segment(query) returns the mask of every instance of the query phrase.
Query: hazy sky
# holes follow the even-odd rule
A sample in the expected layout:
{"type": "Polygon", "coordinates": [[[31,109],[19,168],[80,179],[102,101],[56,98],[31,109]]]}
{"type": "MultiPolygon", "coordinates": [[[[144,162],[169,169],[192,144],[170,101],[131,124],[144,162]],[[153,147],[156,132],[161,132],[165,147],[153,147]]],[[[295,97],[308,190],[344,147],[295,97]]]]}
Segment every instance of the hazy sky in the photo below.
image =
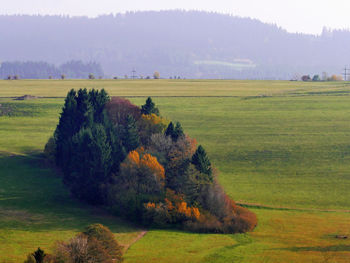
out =
{"type": "Polygon", "coordinates": [[[92,17],[108,13],[119,13],[127,11],[140,10],[153,10],[176,9],[216,11],[223,13],[227,13],[240,16],[256,18],[266,22],[274,23],[286,29],[291,32],[301,32],[317,34],[321,33],[323,27],[337,28],[346,29],[350,28],[350,0],[214,0],[107,0],[0,0],[0,14],[55,14],[86,15],[92,17]]]}

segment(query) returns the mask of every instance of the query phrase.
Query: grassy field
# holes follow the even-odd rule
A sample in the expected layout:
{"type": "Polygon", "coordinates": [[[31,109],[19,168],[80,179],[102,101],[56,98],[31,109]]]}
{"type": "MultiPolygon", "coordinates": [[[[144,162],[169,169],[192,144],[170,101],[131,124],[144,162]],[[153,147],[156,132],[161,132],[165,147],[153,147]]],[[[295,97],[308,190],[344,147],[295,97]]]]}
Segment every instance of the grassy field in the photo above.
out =
{"type": "Polygon", "coordinates": [[[108,215],[99,215],[100,211],[82,205],[71,199],[55,173],[43,164],[41,152],[47,140],[55,128],[63,101],[66,92],[72,88],[106,88],[111,95],[127,96],[138,105],[144,103],[144,96],[152,95],[164,116],[181,122],[186,132],[206,148],[220,175],[219,179],[228,193],[236,200],[252,207],[259,217],[259,225],[253,233],[239,235],[202,235],[177,231],[151,230],[128,250],[125,256],[127,262],[350,262],[350,241],[336,239],[335,235],[350,235],[350,113],[350,84],[342,82],[328,83],[313,83],[266,81],[177,81],[155,80],[133,81],[129,80],[107,81],[29,81],[0,81],[0,115],[0,153],[0,262],[17,262],[37,246],[50,249],[55,240],[69,238],[90,223],[101,222],[112,228],[121,244],[131,244],[140,232],[139,228],[108,215]],[[49,97],[35,100],[16,101],[9,98],[26,94],[49,97]]]}

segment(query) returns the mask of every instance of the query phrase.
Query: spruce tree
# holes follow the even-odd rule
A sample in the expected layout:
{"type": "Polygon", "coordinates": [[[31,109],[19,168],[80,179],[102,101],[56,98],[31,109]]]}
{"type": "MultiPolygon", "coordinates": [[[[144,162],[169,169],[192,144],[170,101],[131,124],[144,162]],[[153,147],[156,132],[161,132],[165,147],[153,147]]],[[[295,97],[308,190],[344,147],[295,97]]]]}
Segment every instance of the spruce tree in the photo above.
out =
{"type": "Polygon", "coordinates": [[[165,135],[168,136],[173,137],[174,133],[174,126],[172,122],[170,122],[165,132],[165,135]]]}
{"type": "Polygon", "coordinates": [[[132,115],[128,114],[126,119],[126,123],[123,129],[123,144],[125,148],[126,151],[129,152],[135,150],[140,144],[140,140],[138,130],[135,119],[134,119],[132,115]]]}
{"type": "Polygon", "coordinates": [[[121,137],[113,125],[105,110],[103,112],[103,118],[102,125],[104,126],[108,140],[110,143],[112,150],[112,164],[111,171],[115,173],[116,172],[118,171],[120,163],[124,160],[126,156],[126,152],[121,140],[121,137]]]}
{"type": "Polygon", "coordinates": [[[43,263],[44,261],[44,257],[45,259],[46,255],[43,250],[40,249],[40,247],[32,254],[34,258],[36,261],[36,263],[43,263]]]}
{"type": "Polygon", "coordinates": [[[173,139],[172,140],[176,142],[178,139],[179,138],[183,136],[184,134],[181,124],[178,122],[177,121],[175,128],[172,122],[170,122],[165,132],[166,137],[167,136],[169,136],[173,139]]]}
{"type": "Polygon", "coordinates": [[[174,140],[177,141],[177,139],[183,136],[184,136],[183,128],[182,127],[180,123],[178,122],[177,121],[174,131],[174,140]]]}
{"type": "Polygon", "coordinates": [[[90,150],[92,154],[92,159],[90,163],[91,164],[91,168],[94,172],[97,182],[102,183],[107,182],[110,172],[112,165],[112,148],[108,139],[105,128],[100,124],[94,124],[92,131],[93,141],[90,147],[90,150]]]}
{"type": "Polygon", "coordinates": [[[77,106],[76,95],[76,91],[72,89],[67,95],[64,106],[62,110],[58,124],[54,134],[54,138],[56,145],[56,154],[55,158],[56,160],[56,164],[61,167],[65,170],[67,168],[70,158],[71,153],[70,142],[71,137],[77,132],[79,131],[80,127],[78,127],[76,120],[77,106]]]}
{"type": "Polygon", "coordinates": [[[105,105],[110,99],[108,95],[104,89],[103,89],[100,91],[93,89],[89,91],[89,99],[91,104],[93,108],[94,114],[93,113],[94,121],[95,122],[101,123],[103,120],[103,113],[105,106],[105,105]]]}
{"type": "Polygon", "coordinates": [[[93,114],[94,110],[92,105],[90,101],[90,97],[86,89],[81,89],[78,91],[77,102],[77,113],[76,117],[77,126],[79,127],[79,131],[81,127],[89,127],[92,125],[93,119],[93,114]]]}
{"type": "Polygon", "coordinates": [[[200,144],[192,157],[192,164],[194,164],[197,170],[203,174],[204,174],[208,175],[208,179],[211,181],[213,181],[213,179],[211,165],[209,158],[207,156],[206,152],[202,146],[200,144]]]}
{"type": "Polygon", "coordinates": [[[141,106],[141,113],[146,115],[155,114],[159,116],[159,109],[154,105],[156,104],[152,101],[151,97],[148,97],[145,104],[141,106]]]}

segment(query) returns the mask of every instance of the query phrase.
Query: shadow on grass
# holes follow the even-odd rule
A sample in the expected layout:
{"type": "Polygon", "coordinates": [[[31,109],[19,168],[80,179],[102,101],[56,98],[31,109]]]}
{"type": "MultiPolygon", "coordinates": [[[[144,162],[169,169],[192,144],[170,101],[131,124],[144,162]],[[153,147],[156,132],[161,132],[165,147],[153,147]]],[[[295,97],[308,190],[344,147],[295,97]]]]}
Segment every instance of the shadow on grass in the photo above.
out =
{"type": "Polygon", "coordinates": [[[119,218],[111,215],[101,208],[93,207],[82,203],[71,197],[69,192],[63,184],[59,175],[51,168],[46,163],[41,152],[31,152],[24,155],[15,155],[7,153],[0,153],[0,229],[9,229],[37,231],[80,231],[90,224],[99,223],[106,225],[114,232],[123,233],[133,232],[140,228],[119,218]]]}

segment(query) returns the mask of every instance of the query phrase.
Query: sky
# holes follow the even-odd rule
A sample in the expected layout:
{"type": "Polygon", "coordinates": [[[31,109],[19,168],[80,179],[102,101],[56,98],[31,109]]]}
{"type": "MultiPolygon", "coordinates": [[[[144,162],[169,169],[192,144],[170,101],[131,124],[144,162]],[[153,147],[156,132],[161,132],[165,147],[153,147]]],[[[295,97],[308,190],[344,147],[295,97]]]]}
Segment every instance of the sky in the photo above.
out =
{"type": "Polygon", "coordinates": [[[94,17],[104,14],[108,14],[123,13],[129,11],[156,10],[182,9],[187,10],[199,10],[212,11],[246,17],[256,18],[264,22],[276,24],[290,32],[296,32],[316,34],[320,34],[324,27],[335,29],[350,29],[350,0],[214,0],[117,0],[0,0],[0,14],[34,14],[49,15],[60,14],[75,16],[85,16],[94,17]]]}

